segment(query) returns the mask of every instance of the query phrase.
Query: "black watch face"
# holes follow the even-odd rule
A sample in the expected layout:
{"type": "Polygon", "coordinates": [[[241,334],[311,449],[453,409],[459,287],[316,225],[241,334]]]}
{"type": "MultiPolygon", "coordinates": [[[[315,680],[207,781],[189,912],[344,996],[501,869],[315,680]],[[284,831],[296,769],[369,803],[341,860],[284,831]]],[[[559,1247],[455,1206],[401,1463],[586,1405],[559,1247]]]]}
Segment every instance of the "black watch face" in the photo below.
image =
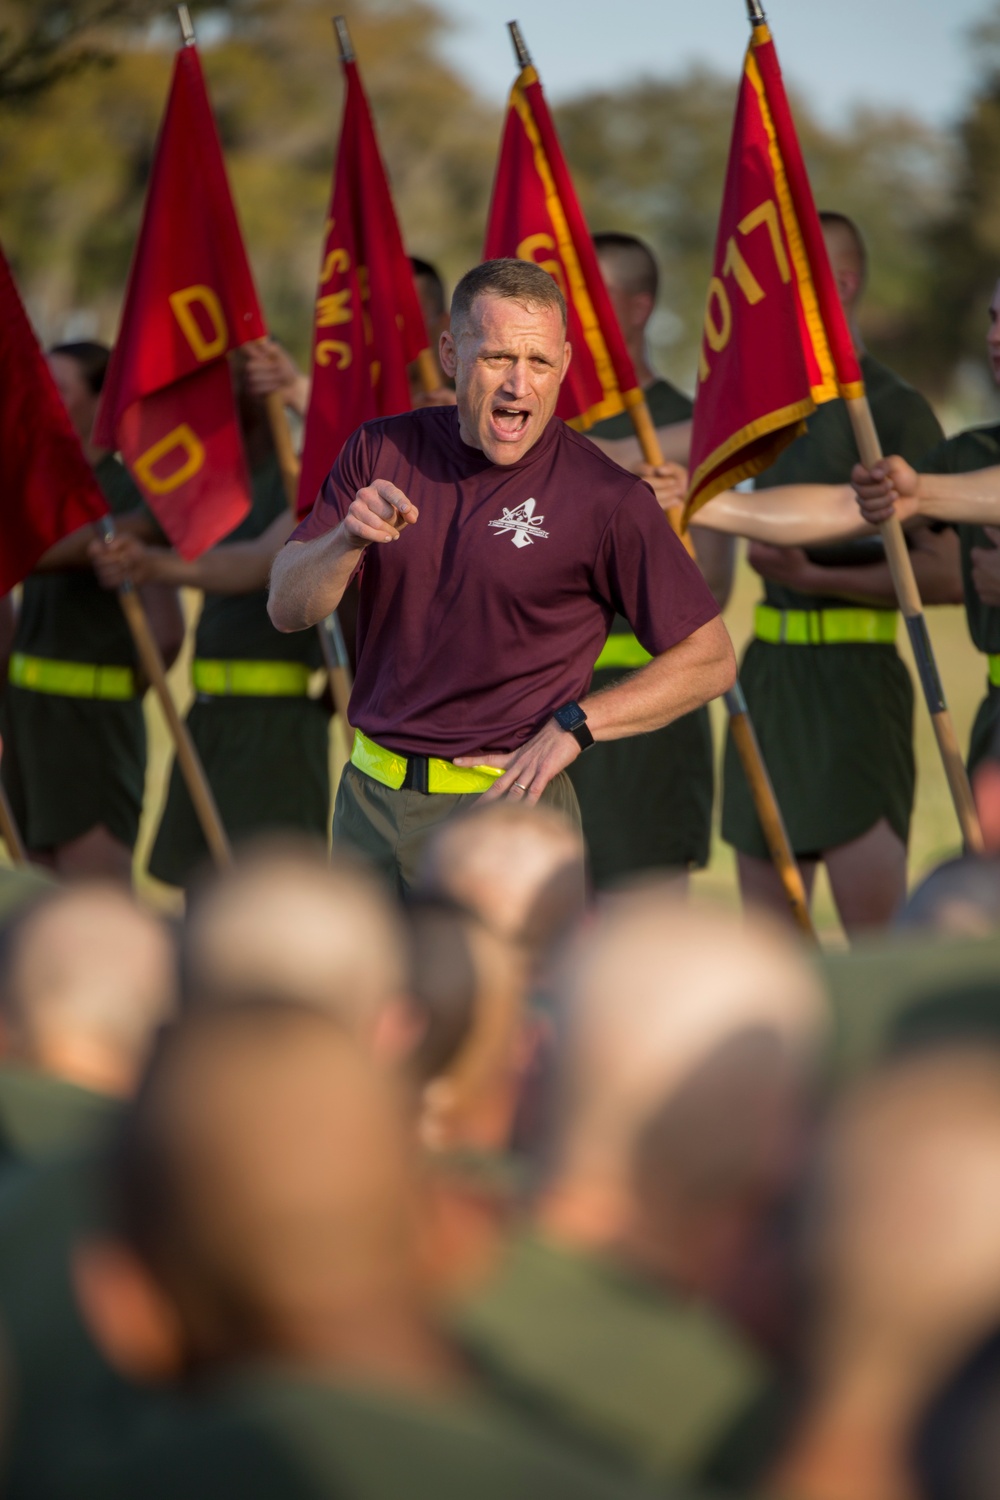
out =
{"type": "Polygon", "coordinates": [[[554,716],[561,728],[571,732],[586,722],[586,716],[582,709],[576,704],[568,704],[557,711],[554,716]]]}

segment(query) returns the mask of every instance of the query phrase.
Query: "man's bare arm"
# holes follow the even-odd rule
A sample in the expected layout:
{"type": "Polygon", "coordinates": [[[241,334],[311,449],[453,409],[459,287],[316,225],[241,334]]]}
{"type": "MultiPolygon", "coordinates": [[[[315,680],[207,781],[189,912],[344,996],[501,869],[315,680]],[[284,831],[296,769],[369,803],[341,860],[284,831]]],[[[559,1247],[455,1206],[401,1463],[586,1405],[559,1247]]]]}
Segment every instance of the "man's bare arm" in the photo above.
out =
{"type": "MultiPolygon", "coordinates": [[[[656,431],[664,461],[686,466],[689,458],[692,424],[691,419],[658,427],[656,431]]],[[[602,439],[587,433],[591,441],[618,464],[631,472],[637,472],[646,459],[637,437],[631,435],[620,439],[602,439]]]]}
{"type": "Polygon", "coordinates": [[[871,534],[872,528],[860,516],[852,485],[799,484],[746,492],[724,491],[698,510],[693,524],[706,529],[740,536],[777,546],[815,546],[871,534]]]}
{"type": "Polygon", "coordinates": [[[295,525],[295,518],[288,512],[276,518],[259,537],[242,542],[235,542],[213,548],[189,562],[169,548],[147,546],[132,537],[116,536],[111,543],[96,542],[91,544],[89,556],[104,587],[113,588],[127,580],[137,583],[152,583],[194,588],[214,593],[235,595],[248,593],[266,586],[273,559],[295,525]]]}
{"type": "MultiPolygon", "coordinates": [[[[91,561],[89,553],[90,545],[101,536],[100,523],[92,522],[63,537],[45,552],[36,565],[36,571],[51,571],[62,569],[89,566],[91,561]]],[[[136,537],[143,541],[154,541],[158,533],[155,522],[145,511],[137,510],[113,518],[115,529],[117,533],[136,537]]]]}
{"type": "Polygon", "coordinates": [[[877,524],[895,515],[904,522],[916,516],[956,523],[995,525],[1000,523],[1000,465],[964,474],[920,474],[897,454],[885,459],[869,471],[859,464],[853,472],[852,478],[861,512],[867,521],[877,524]]]}
{"type": "MultiPolygon", "coordinates": [[[[729,690],[737,678],[735,656],[729,634],[719,616],[636,672],[602,692],[588,696],[580,703],[587,715],[587,726],[597,741],[611,740],[656,730],[729,690]]],[[[487,750],[456,759],[459,766],[487,764],[503,768],[505,773],[484,793],[481,800],[493,800],[508,795],[534,804],[552,779],[582,752],[576,740],[552,720],[548,721],[519,751],[501,756],[487,750]]]]}
{"type": "MultiPolygon", "coordinates": [[[[764,578],[799,592],[845,598],[866,605],[895,606],[897,599],[888,563],[883,561],[869,564],[826,566],[813,562],[801,548],[777,548],[766,544],[752,543],[748,555],[749,564],[764,578]]],[[[911,533],[910,557],[921,598],[925,604],[958,604],[964,601],[958,541],[953,532],[936,533],[921,525],[911,533]]]]}
{"type": "Polygon", "coordinates": [[[277,555],[271,570],[268,610],[272,622],[278,630],[286,633],[304,629],[321,621],[338,606],[367,545],[396,542],[418,518],[418,510],[396,486],[378,478],[358,491],[343,521],[330,532],[309,542],[289,542],[277,555]]]}

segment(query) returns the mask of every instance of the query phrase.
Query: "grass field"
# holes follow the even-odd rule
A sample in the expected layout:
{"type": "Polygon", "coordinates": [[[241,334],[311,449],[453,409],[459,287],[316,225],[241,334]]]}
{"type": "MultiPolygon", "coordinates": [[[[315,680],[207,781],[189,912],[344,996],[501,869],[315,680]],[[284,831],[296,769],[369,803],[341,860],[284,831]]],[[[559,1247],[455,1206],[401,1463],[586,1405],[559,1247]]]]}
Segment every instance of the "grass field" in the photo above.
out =
{"type": "MultiPolygon", "coordinates": [[[[928,717],[918,693],[915,721],[918,771],[917,796],[910,851],[910,877],[912,883],[942,859],[958,851],[959,841],[957,825],[928,717]]],[[[975,712],[984,690],[984,662],[970,643],[961,607],[934,608],[929,614],[931,633],[960,744],[965,748],[975,712]]],[[[151,902],[169,911],[180,908],[178,895],[141,873],[161,805],[170,753],[162,714],[150,695],[147,703],[150,743],[146,806],[137,854],[139,887],[151,902]]],[[[725,618],[740,654],[750,635],[753,606],[760,594],[760,579],[741,561],[733,597],[725,618]]],[[[694,878],[695,889],[727,903],[738,903],[733,852],[714,836],[710,866],[694,878]]],[[[815,900],[815,917],[825,942],[836,944],[843,940],[824,876],[820,873],[815,900]]],[[[189,647],[170,674],[177,701],[186,709],[190,694],[188,683],[189,647]]],[[[725,726],[725,710],[720,702],[712,708],[717,755],[721,753],[725,726]]],[[[342,762],[338,737],[334,737],[334,774],[338,776],[342,762]]],[[[912,660],[903,628],[899,632],[901,649],[912,670],[912,660]]],[[[198,608],[196,595],[184,600],[191,619],[198,608]]]]}

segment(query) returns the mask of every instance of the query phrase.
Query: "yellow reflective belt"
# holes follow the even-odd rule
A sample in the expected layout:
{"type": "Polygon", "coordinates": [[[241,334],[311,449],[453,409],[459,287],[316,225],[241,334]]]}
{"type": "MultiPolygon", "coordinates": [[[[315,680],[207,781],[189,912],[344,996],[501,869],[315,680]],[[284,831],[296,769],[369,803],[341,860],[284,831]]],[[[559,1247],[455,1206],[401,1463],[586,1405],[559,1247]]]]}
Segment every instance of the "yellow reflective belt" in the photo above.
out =
{"type": "Polygon", "coordinates": [[[989,681],[992,686],[1000,686],[1000,655],[991,654],[987,656],[989,681]]]}
{"type": "Polygon", "coordinates": [[[633,633],[617,633],[608,637],[595,665],[594,669],[640,667],[652,660],[651,654],[642,647],[633,633]]]}
{"type": "Polygon", "coordinates": [[[816,610],[782,610],[763,604],[755,608],[755,634],[758,639],[773,644],[891,644],[895,642],[898,619],[896,611],[858,607],[816,610]]]}
{"type": "Polygon", "coordinates": [[[58,661],[14,652],[10,658],[9,679],[15,686],[40,693],[85,699],[128,700],[136,696],[135,673],[131,667],[58,661]]]}
{"type": "Polygon", "coordinates": [[[212,696],[246,696],[259,697],[304,696],[308,689],[310,670],[304,663],[275,661],[215,660],[195,659],[192,664],[192,679],[196,691],[212,696]]]}
{"type": "MultiPolygon", "coordinates": [[[[462,794],[483,792],[503,773],[501,769],[485,766],[470,768],[458,767],[444,759],[430,758],[428,764],[428,792],[436,794],[462,794]]],[[[392,789],[400,789],[406,776],[407,758],[379,745],[356,729],[351,761],[356,768],[392,789]]]]}

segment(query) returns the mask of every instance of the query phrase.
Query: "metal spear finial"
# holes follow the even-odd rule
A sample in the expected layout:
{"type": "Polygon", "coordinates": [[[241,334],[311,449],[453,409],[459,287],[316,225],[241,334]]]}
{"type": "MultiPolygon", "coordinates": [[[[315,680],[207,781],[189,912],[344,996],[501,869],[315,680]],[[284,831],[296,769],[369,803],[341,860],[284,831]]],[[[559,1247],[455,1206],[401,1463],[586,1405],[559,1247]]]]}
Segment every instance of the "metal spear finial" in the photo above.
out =
{"type": "Polygon", "coordinates": [[[759,0],[747,0],[747,8],[750,21],[754,27],[766,24],[766,17],[759,0]]]}
{"type": "Polygon", "coordinates": [[[519,67],[523,69],[532,65],[531,57],[526,46],[520,30],[519,23],[515,20],[508,23],[511,38],[519,67]]]}
{"type": "Polygon", "coordinates": [[[341,60],[344,63],[352,63],[356,60],[346,19],[343,15],[333,17],[333,24],[339,47],[341,60]]]}
{"type": "Polygon", "coordinates": [[[177,12],[183,44],[187,46],[194,46],[196,41],[195,33],[188,6],[183,3],[178,5],[177,12]]]}

